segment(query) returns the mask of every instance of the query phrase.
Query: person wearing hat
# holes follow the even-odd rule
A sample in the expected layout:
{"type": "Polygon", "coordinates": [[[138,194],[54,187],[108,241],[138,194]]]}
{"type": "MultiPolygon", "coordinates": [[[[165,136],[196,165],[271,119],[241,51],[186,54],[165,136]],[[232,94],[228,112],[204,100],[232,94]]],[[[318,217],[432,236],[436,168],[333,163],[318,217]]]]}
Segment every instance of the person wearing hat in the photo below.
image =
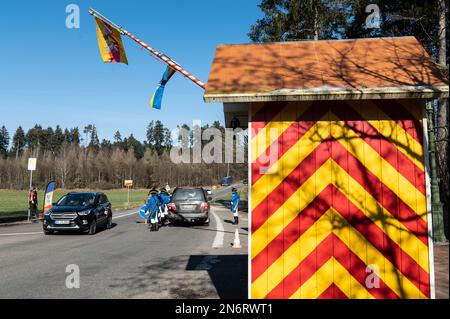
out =
{"type": "Polygon", "coordinates": [[[148,217],[148,221],[150,226],[150,230],[153,231],[158,231],[158,217],[159,207],[160,203],[158,197],[158,193],[157,189],[153,187],[149,192],[149,197],[147,202],[146,209],[149,212],[148,217]]]}
{"type": "Polygon", "coordinates": [[[232,190],[232,194],[230,204],[230,209],[233,214],[234,218],[234,220],[233,224],[237,225],[239,221],[238,214],[238,210],[239,206],[240,198],[239,194],[237,193],[237,189],[233,187],[232,190]]]}
{"type": "Polygon", "coordinates": [[[159,198],[161,203],[162,215],[162,220],[163,224],[166,223],[167,223],[168,211],[168,205],[170,201],[170,196],[167,191],[165,187],[161,187],[160,190],[159,198]]]}

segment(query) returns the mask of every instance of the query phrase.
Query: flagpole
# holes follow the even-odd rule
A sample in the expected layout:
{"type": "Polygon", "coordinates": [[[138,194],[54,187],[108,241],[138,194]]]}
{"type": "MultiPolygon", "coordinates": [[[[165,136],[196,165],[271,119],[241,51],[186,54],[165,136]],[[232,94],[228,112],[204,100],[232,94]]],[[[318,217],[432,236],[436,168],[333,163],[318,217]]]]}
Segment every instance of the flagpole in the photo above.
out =
{"type": "Polygon", "coordinates": [[[125,29],[121,27],[114,23],[106,17],[101,14],[97,11],[91,8],[89,11],[90,14],[106,22],[116,29],[122,34],[127,36],[139,44],[165,63],[169,65],[173,69],[180,73],[184,76],[188,78],[192,81],[199,86],[204,89],[206,88],[206,84],[183,68],[177,63],[166,55],[159,52],[145,43],[125,29]]]}

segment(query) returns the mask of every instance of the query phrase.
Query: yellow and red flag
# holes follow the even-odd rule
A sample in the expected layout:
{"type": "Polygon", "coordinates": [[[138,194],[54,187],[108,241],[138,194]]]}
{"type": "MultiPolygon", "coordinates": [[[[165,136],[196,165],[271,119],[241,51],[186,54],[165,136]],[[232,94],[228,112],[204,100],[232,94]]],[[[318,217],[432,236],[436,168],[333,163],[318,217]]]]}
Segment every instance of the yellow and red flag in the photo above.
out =
{"type": "Polygon", "coordinates": [[[96,29],[99,47],[102,58],[105,63],[108,62],[123,63],[128,64],[128,62],[124,48],[121,38],[120,32],[115,28],[106,22],[96,17],[96,29]]]}

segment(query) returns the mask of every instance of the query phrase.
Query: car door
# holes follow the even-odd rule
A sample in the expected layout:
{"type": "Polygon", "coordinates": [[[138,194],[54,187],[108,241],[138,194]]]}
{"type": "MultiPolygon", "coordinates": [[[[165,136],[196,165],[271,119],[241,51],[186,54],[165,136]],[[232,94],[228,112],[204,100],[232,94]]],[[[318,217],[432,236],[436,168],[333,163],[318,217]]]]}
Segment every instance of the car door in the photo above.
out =
{"type": "Polygon", "coordinates": [[[102,223],[105,222],[107,215],[107,209],[105,209],[105,195],[103,194],[99,194],[98,197],[96,211],[97,219],[98,223],[102,223]],[[106,210],[106,215],[105,213],[106,210]]]}
{"type": "Polygon", "coordinates": [[[104,195],[104,207],[107,212],[108,215],[109,211],[112,211],[112,206],[107,196],[104,193],[103,197],[104,195]]]}

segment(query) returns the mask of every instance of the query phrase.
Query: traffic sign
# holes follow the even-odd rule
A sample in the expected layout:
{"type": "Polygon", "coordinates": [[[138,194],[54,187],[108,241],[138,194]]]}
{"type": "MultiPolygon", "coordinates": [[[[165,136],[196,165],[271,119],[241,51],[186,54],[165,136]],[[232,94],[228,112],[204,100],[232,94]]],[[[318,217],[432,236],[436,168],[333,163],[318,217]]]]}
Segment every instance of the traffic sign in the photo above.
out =
{"type": "Polygon", "coordinates": [[[124,182],[124,186],[127,187],[132,187],[133,185],[133,180],[125,180],[124,182]]]}
{"type": "Polygon", "coordinates": [[[37,160],[36,158],[29,158],[28,161],[28,170],[30,171],[34,171],[36,170],[36,166],[37,160]]]}

